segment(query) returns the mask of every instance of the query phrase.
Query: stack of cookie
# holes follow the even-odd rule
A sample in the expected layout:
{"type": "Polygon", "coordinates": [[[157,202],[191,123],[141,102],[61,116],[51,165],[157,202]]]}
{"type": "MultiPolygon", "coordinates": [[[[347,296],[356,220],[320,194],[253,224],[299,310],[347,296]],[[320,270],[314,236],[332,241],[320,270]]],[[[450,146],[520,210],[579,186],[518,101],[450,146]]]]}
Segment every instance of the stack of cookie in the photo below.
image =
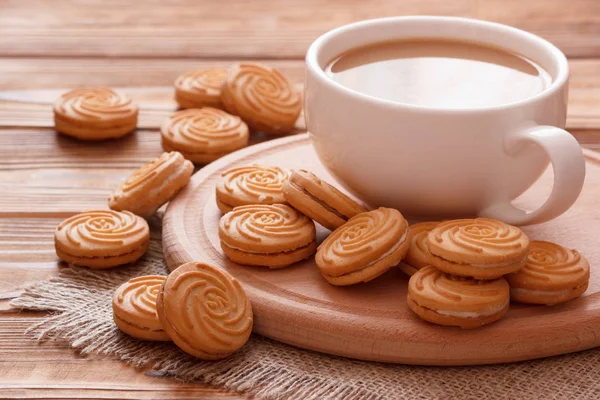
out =
{"type": "Polygon", "coordinates": [[[277,167],[254,165],[234,168],[224,172],[216,187],[216,199],[219,209],[224,213],[219,224],[219,234],[224,254],[236,263],[281,268],[312,256],[316,250],[315,261],[323,277],[336,287],[371,281],[397,265],[409,276],[408,306],[423,319],[437,324],[474,328],[496,321],[506,314],[510,300],[535,304],[557,304],[579,296],[586,290],[589,278],[589,263],[574,250],[567,250],[555,244],[530,240],[520,229],[497,220],[482,218],[420,223],[410,226],[398,210],[383,207],[370,211],[305,169],[289,172],[277,167]],[[314,222],[318,222],[333,232],[316,248],[314,222]]]}
{"type": "Polygon", "coordinates": [[[414,224],[411,228],[413,235],[407,257],[399,267],[410,276],[407,299],[409,307],[423,319],[438,324],[474,328],[496,321],[506,314],[511,300],[523,303],[552,305],[564,302],[579,296],[587,289],[590,269],[589,263],[574,250],[569,250],[550,242],[532,241],[518,228],[493,219],[478,218],[414,224]]]}

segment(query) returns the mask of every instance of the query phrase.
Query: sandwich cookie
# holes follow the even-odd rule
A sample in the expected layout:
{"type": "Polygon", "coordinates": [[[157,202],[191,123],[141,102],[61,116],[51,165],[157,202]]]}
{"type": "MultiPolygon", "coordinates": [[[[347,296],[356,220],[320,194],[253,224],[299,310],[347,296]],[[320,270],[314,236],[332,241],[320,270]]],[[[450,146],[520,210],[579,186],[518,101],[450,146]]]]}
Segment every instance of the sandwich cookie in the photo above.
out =
{"type": "Polygon", "coordinates": [[[464,329],[473,329],[498,320],[505,315],[509,307],[510,291],[509,286],[504,278],[483,281],[446,274],[432,266],[427,266],[417,271],[409,280],[407,300],[409,306],[420,318],[439,325],[458,326],[464,329]]]}
{"type": "Polygon", "coordinates": [[[160,287],[167,277],[163,276],[152,275],[150,276],[141,276],[132,279],[120,286],[114,293],[112,303],[114,321],[118,328],[125,333],[137,339],[155,341],[170,341],[169,337],[163,329],[158,317],[156,310],[156,300],[160,287]]]}
{"type": "Polygon", "coordinates": [[[522,269],[505,277],[511,288],[511,299],[522,303],[551,305],[565,302],[579,296],[587,290],[590,274],[590,266],[588,261],[575,250],[571,250],[554,243],[542,241],[532,241],[525,265],[522,269]]]}
{"type": "Polygon", "coordinates": [[[150,237],[149,226],[144,219],[127,211],[121,212],[110,210],[95,210],[85,212],[66,219],[57,228],[55,232],[55,247],[57,255],[60,259],[75,265],[89,267],[95,269],[104,269],[135,262],[146,253],[150,237]]]}
{"type": "Polygon", "coordinates": [[[189,182],[194,168],[192,163],[188,161],[178,152],[164,153],[158,158],[143,165],[125,180],[110,196],[108,202],[110,208],[118,211],[127,210],[145,218],[151,216],[159,208],[173,197],[183,187],[189,182]]]}
{"type": "Polygon", "coordinates": [[[287,78],[276,69],[257,63],[243,62],[231,67],[222,86],[222,100],[226,110],[231,113],[239,116],[248,124],[251,129],[269,134],[284,134],[292,130],[300,114],[302,106],[301,97],[287,78]]]}
{"type": "Polygon", "coordinates": [[[178,77],[175,82],[175,99],[180,107],[186,109],[208,107],[212,107],[222,109],[223,105],[221,99],[221,86],[227,74],[227,70],[223,68],[206,68],[186,72],[178,77]]]}
{"type": "Polygon", "coordinates": [[[273,205],[253,205],[237,207],[222,217],[219,224],[219,234],[222,249],[226,256],[234,262],[247,265],[266,266],[272,268],[279,268],[284,267],[309,257],[314,254],[316,247],[316,231],[313,221],[290,206],[279,204],[273,205]]]}
{"type": "Polygon", "coordinates": [[[231,115],[219,109],[207,107],[199,109],[192,109],[179,111],[170,116],[161,127],[161,141],[164,151],[179,151],[187,159],[197,164],[206,164],[234,151],[247,146],[249,137],[249,131],[247,126],[239,117],[231,115]]]}
{"type": "Polygon", "coordinates": [[[410,236],[407,222],[398,210],[387,208],[381,208],[356,215],[345,224],[331,233],[319,246],[315,257],[316,263],[323,277],[331,284],[340,286],[369,281],[379,276],[392,267],[397,265],[405,256],[410,245],[410,236]]]}
{"type": "Polygon", "coordinates": [[[415,272],[424,267],[432,264],[427,242],[428,240],[428,233],[436,227],[440,223],[436,221],[434,222],[422,222],[408,226],[411,233],[411,243],[407,254],[403,261],[399,264],[399,268],[408,275],[412,276],[415,272]]]}
{"type": "Polygon", "coordinates": [[[282,190],[286,201],[295,208],[315,221],[332,231],[346,223],[349,219],[358,214],[367,210],[362,206],[326,182],[320,179],[312,173],[305,170],[293,170],[290,175],[289,180],[283,184],[282,190]]]}
{"type": "Polygon", "coordinates": [[[217,267],[200,262],[188,262],[170,273],[160,290],[157,299],[157,312],[163,328],[176,345],[188,354],[204,360],[215,360],[225,358],[243,346],[248,340],[252,330],[253,322],[252,308],[244,290],[238,281],[225,271],[217,267]]]}
{"type": "Polygon", "coordinates": [[[120,137],[136,129],[138,116],[138,107],[124,94],[117,93],[111,89],[102,87],[93,88],[76,89],[63,94],[53,106],[55,129],[59,132],[83,140],[100,140],[120,137]]]}
{"type": "Polygon", "coordinates": [[[289,174],[287,170],[277,167],[255,165],[249,166],[237,167],[224,171],[221,175],[221,179],[217,182],[216,189],[216,199],[218,208],[224,213],[231,211],[235,207],[244,205],[259,204],[276,204],[285,203],[285,199],[282,191],[283,184],[288,180],[289,174]]]}
{"type": "Polygon", "coordinates": [[[529,249],[529,239],[520,229],[497,220],[485,218],[462,219],[443,222],[436,226],[428,235],[428,246],[431,256],[431,263],[443,272],[460,276],[473,277],[477,279],[496,279],[506,274],[518,271],[525,265],[525,259],[529,249]]]}

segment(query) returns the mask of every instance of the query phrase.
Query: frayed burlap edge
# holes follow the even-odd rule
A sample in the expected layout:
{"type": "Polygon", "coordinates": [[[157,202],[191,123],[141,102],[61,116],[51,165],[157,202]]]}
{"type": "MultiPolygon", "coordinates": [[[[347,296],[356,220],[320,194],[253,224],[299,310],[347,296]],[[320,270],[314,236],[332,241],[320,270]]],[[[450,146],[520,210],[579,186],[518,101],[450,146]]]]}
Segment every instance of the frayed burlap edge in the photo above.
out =
{"type": "Polygon", "coordinates": [[[106,271],[97,271],[71,266],[61,268],[58,277],[26,287],[22,294],[11,302],[12,307],[53,312],[48,317],[28,328],[27,333],[35,336],[37,340],[64,340],[82,354],[112,355],[135,367],[151,368],[159,375],[168,375],[187,382],[197,381],[239,392],[249,392],[259,399],[338,399],[361,400],[396,399],[475,399],[480,400],[503,399],[587,399],[600,398],[600,349],[569,355],[520,363],[490,366],[442,368],[434,367],[420,367],[363,362],[306,351],[253,335],[247,345],[225,360],[208,362],[198,360],[184,353],[172,344],[137,341],[120,332],[112,321],[111,297],[114,291],[121,283],[135,276],[151,274],[167,275],[168,271],[162,256],[160,221],[155,219],[152,223],[152,239],[149,250],[145,257],[135,265],[106,271]]]}

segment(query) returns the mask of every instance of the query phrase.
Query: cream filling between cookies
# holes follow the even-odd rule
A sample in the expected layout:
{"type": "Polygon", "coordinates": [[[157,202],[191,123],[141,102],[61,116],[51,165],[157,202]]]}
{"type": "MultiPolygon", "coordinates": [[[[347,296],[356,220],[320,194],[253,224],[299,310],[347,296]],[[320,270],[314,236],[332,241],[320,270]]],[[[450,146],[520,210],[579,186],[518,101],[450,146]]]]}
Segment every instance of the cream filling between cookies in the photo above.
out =
{"type": "Polygon", "coordinates": [[[302,192],[311,198],[312,200],[316,202],[328,211],[334,214],[338,217],[346,221],[349,219],[338,211],[321,200],[313,195],[305,189],[301,187],[294,182],[293,181],[289,181],[290,185],[296,189],[302,192]]]}
{"type": "Polygon", "coordinates": [[[249,250],[229,245],[229,244],[224,242],[225,245],[230,248],[234,250],[237,250],[241,252],[252,254],[274,255],[279,254],[285,254],[295,252],[302,249],[306,248],[310,246],[315,242],[313,241],[306,245],[302,246],[292,249],[284,251],[274,252],[271,253],[267,252],[249,251],[249,250]]]}
{"type": "Polygon", "coordinates": [[[506,300],[503,304],[491,309],[484,312],[462,312],[458,311],[432,310],[439,314],[447,316],[463,318],[475,318],[489,316],[497,313],[507,306],[510,300],[506,300]]]}
{"type": "Polygon", "coordinates": [[[515,294],[538,295],[543,296],[547,295],[552,296],[562,296],[570,294],[571,290],[546,291],[538,290],[533,290],[522,288],[511,288],[511,293],[515,294]]]}
{"type": "Polygon", "coordinates": [[[522,257],[521,259],[511,261],[503,263],[487,264],[479,264],[463,263],[450,260],[444,258],[437,255],[433,254],[430,253],[430,256],[441,259],[442,260],[451,263],[459,265],[466,265],[478,268],[492,268],[508,266],[517,263],[522,262],[524,261],[526,257],[522,257]]]}

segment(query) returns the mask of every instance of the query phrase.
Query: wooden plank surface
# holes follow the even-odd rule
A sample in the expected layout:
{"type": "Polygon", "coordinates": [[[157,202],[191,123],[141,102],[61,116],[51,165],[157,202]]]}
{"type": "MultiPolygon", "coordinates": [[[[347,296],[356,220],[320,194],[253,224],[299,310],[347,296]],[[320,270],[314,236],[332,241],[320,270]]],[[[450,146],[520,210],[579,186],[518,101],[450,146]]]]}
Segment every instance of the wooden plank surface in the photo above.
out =
{"type": "Polygon", "coordinates": [[[105,206],[106,196],[133,168],[161,153],[157,128],[174,104],[164,93],[181,71],[207,66],[225,66],[236,60],[249,59],[265,62],[280,69],[296,83],[303,82],[303,55],[317,35],[342,24],[372,17],[417,14],[466,16],[507,23],[536,33],[557,44],[570,58],[572,72],[568,125],[581,143],[590,148],[600,148],[600,2],[596,0],[401,0],[293,0],[277,2],[265,0],[233,0],[226,2],[180,0],[176,2],[101,0],[74,1],[56,0],[0,0],[0,398],[56,399],[61,398],[143,399],[150,398],[247,398],[239,395],[199,385],[186,385],[168,378],[154,378],[112,359],[82,358],[63,344],[52,342],[40,345],[21,333],[44,314],[8,311],[8,301],[26,283],[56,275],[59,265],[53,249],[53,229],[63,217],[90,208],[105,206]],[[145,87],[145,93],[132,95],[142,101],[141,130],[125,138],[101,144],[85,144],[57,135],[51,128],[50,102],[65,88],[87,85],[104,85],[127,88],[145,87]]]}
{"type": "Polygon", "coordinates": [[[377,0],[289,0],[277,2],[266,0],[227,0],[226,6],[214,1],[184,1],[176,3],[158,1],[130,2],[126,8],[119,0],[78,2],[37,0],[4,0],[0,17],[0,54],[16,56],[69,56],[150,57],[255,58],[302,58],[306,50],[315,37],[334,27],[347,23],[370,18],[404,15],[445,15],[470,17],[506,23],[538,34],[555,43],[571,57],[587,57],[600,55],[600,2],[595,0],[430,0],[381,1],[377,0]]]}

